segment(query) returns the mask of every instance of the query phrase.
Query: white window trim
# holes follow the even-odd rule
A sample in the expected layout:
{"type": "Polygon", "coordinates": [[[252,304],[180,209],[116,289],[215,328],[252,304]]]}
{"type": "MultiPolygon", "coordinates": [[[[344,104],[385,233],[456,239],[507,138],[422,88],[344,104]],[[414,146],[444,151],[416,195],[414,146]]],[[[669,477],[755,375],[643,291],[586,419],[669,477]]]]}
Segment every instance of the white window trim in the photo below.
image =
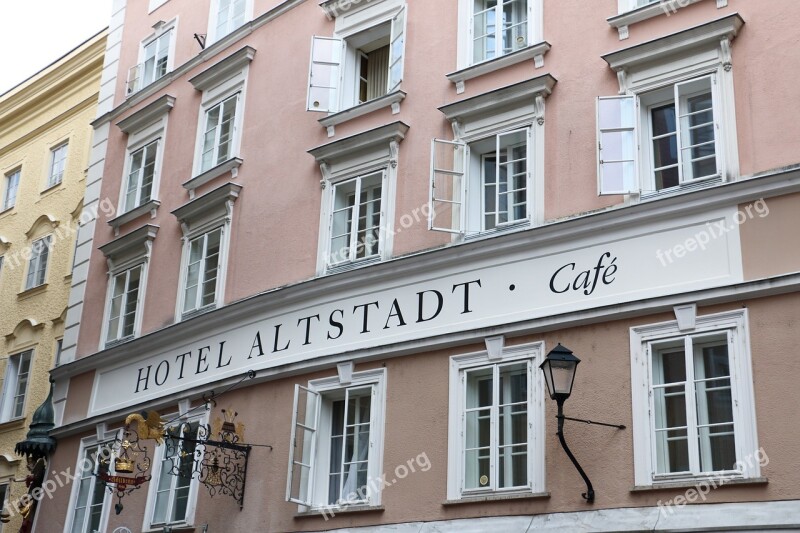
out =
{"type": "MultiPolygon", "coordinates": [[[[216,35],[216,31],[218,19],[219,7],[219,0],[212,0],[210,3],[209,24],[207,32],[207,36],[206,47],[218,41],[235,32],[239,28],[232,28],[229,32],[222,36],[216,35]]],[[[253,18],[253,10],[254,0],[245,0],[245,9],[243,25],[254,19],[253,18]]]]}
{"type": "MultiPolygon", "coordinates": [[[[499,56],[473,64],[473,46],[471,20],[474,0],[459,0],[458,7],[458,43],[457,66],[458,71],[474,66],[491,63],[505,56],[499,56]]],[[[543,0],[527,0],[528,22],[528,29],[527,46],[521,50],[536,48],[539,53],[535,54],[536,69],[544,66],[543,57],[549,47],[540,51],[536,45],[544,41],[543,6],[543,0]]],[[[497,69],[508,66],[509,62],[497,62],[497,69]]],[[[529,59],[529,55],[524,55],[519,61],[529,59]]],[[[496,69],[491,68],[480,73],[483,74],[496,69]]],[[[463,92],[462,85],[459,92],[463,92]]]]}
{"type": "MultiPolygon", "coordinates": [[[[102,439],[98,439],[98,435],[95,435],[81,439],[78,452],[78,456],[74,472],[76,474],[81,471],[81,467],[86,450],[112,440],[119,436],[122,430],[115,430],[107,431],[101,426],[99,432],[102,439]]],[[[72,488],[67,511],[66,519],[64,525],[64,533],[70,533],[80,486],[79,480],[77,477],[72,484],[72,488]]],[[[105,531],[107,527],[110,513],[112,497],[106,488],[104,495],[103,509],[100,524],[100,530],[105,531]]]]}
{"type": "MultiPolygon", "coordinates": [[[[328,267],[328,254],[330,246],[330,226],[332,218],[333,196],[333,187],[329,184],[342,182],[359,176],[363,176],[375,171],[384,170],[381,205],[383,225],[380,230],[381,248],[379,260],[383,261],[392,257],[396,206],[396,193],[400,144],[408,130],[408,126],[400,121],[333,142],[313,149],[309,151],[320,165],[322,177],[322,198],[319,225],[319,237],[317,255],[317,275],[321,276],[332,270],[336,272],[348,264],[341,264],[333,268],[328,267]]],[[[348,263],[354,267],[362,264],[369,264],[369,260],[348,263]]]]}
{"type": "MultiPolygon", "coordinates": [[[[55,245],[54,233],[48,233],[31,240],[31,249],[33,249],[33,245],[38,242],[47,239],[48,243],[47,262],[45,266],[44,278],[42,283],[35,284],[29,287],[27,282],[32,266],[33,254],[31,257],[26,263],[25,275],[23,279],[23,292],[46,286],[48,282],[47,282],[53,260],[53,253],[55,245]]],[[[38,269],[38,262],[42,256],[40,251],[37,261],[37,271],[38,269]]],[[[36,283],[37,279],[34,279],[34,283],[36,283]]]]}
{"type": "Polygon", "coordinates": [[[236,184],[229,183],[191,201],[173,212],[179,220],[183,234],[181,241],[182,251],[180,266],[180,281],[176,300],[175,321],[179,322],[206,311],[224,306],[230,246],[230,236],[232,225],[233,207],[242,187],[236,184]],[[184,314],[185,288],[191,240],[217,229],[221,228],[219,260],[216,287],[215,303],[184,314]]]}
{"type": "MultiPolygon", "coordinates": [[[[31,346],[21,350],[17,350],[6,357],[6,365],[3,378],[2,389],[0,389],[0,423],[4,423],[15,420],[20,420],[26,418],[29,399],[30,384],[32,380],[34,364],[36,352],[35,346],[31,346]],[[20,357],[30,351],[28,377],[24,397],[22,412],[21,416],[13,416],[13,403],[9,406],[6,402],[12,402],[16,391],[9,389],[8,371],[10,362],[12,357],[20,357]],[[10,415],[6,418],[4,414],[7,409],[10,415]]],[[[19,369],[17,367],[13,385],[16,390],[19,381],[19,369]]]]}
{"type": "MultiPolygon", "coordinates": [[[[643,137],[649,130],[648,123],[642,123],[645,111],[639,101],[645,93],[671,86],[683,81],[710,75],[716,77],[716,85],[712,86],[715,122],[720,126],[715,132],[718,164],[720,173],[719,177],[723,182],[736,181],[740,174],[731,49],[731,42],[745,22],[737,15],[731,15],[696,27],[603,56],[609,65],[617,74],[620,95],[634,96],[636,101],[637,137],[636,168],[638,191],[625,196],[627,201],[641,201],[644,194],[647,198],[660,197],[665,194],[682,194],[682,188],[672,189],[662,192],[652,193],[651,183],[653,179],[649,148],[643,146],[643,137]]],[[[712,176],[696,182],[715,183],[712,176]]]]}
{"type": "MultiPolygon", "coordinates": [[[[166,450],[166,445],[155,446],[152,463],[153,467],[152,477],[148,484],[147,498],[142,528],[146,532],[162,532],[164,525],[152,526],[152,515],[154,511],[160,472],[156,465],[160,465],[166,450]]],[[[198,479],[193,474],[190,484],[185,521],[164,524],[168,526],[184,525],[189,528],[194,526],[198,495],[199,483],[198,479]]],[[[166,420],[173,420],[169,427],[181,424],[196,422],[202,425],[208,425],[208,413],[203,413],[196,415],[188,416],[184,414],[179,417],[177,413],[161,417],[166,420]]]]}
{"type": "Polygon", "coordinates": [[[123,176],[118,203],[117,213],[123,215],[136,210],[143,206],[159,200],[160,183],[164,156],[165,139],[167,131],[168,116],[166,112],[160,119],[143,129],[129,135],[123,170],[123,176]],[[129,176],[131,169],[132,157],[135,152],[154,141],[157,142],[155,166],[150,201],[125,211],[125,202],[129,176]]]}
{"type": "MultiPolygon", "coordinates": [[[[227,161],[239,158],[240,152],[245,106],[247,81],[249,69],[249,59],[247,63],[225,81],[215,86],[202,91],[201,107],[198,115],[197,132],[195,144],[195,151],[192,176],[196,177],[214,168],[202,170],[202,157],[206,118],[208,111],[230,97],[238,93],[233,127],[234,131],[231,143],[231,152],[227,161]]],[[[220,161],[216,166],[222,165],[226,161],[220,161]]]]}
{"type": "Polygon", "coordinates": [[[454,356],[450,357],[449,386],[448,444],[447,497],[449,501],[469,500],[488,496],[518,494],[540,494],[546,491],[546,475],[545,444],[546,440],[545,403],[546,394],[543,376],[538,367],[544,359],[544,350],[545,346],[543,341],[501,348],[496,354],[493,346],[492,353],[488,350],[491,340],[487,339],[487,350],[478,352],[454,356]],[[463,438],[462,427],[463,386],[461,378],[465,370],[472,368],[527,360],[531,361],[531,386],[528,392],[529,412],[528,462],[529,488],[487,491],[476,494],[462,494],[463,465],[462,442],[463,438]]]}
{"type": "Polygon", "coordinates": [[[731,335],[733,350],[729,355],[732,374],[731,378],[737,460],[744,466],[741,474],[724,478],[752,479],[760,477],[760,466],[757,460],[746,461],[748,456],[753,457],[758,450],[756,418],[753,388],[753,377],[748,328],[748,309],[737,310],[696,317],[694,328],[679,329],[678,320],[630,328],[630,335],[633,436],[635,485],[646,487],[680,481],[694,481],[700,479],[721,479],[720,475],[681,475],[655,476],[649,390],[651,375],[651,360],[647,346],[654,341],[713,332],[729,331],[731,335]]]}
{"type": "MultiPolygon", "coordinates": [[[[154,32],[147,36],[140,42],[138,56],[137,67],[143,70],[145,55],[145,48],[153,42],[168,32],[172,32],[169,40],[166,71],[163,77],[170,73],[174,69],[178,24],[179,17],[177,17],[167,22],[159,21],[153,26],[154,32]]],[[[147,85],[141,85],[142,81],[137,82],[137,87],[127,95],[135,94],[162,78],[157,78],[147,83],[147,85]]]]}
{"type": "MultiPolygon", "coordinates": [[[[551,93],[556,81],[551,75],[545,75],[442,107],[439,109],[451,123],[455,141],[470,144],[502,133],[529,127],[528,150],[528,183],[527,222],[532,225],[540,225],[544,223],[545,123],[545,98],[551,93]],[[517,106],[512,111],[508,110],[513,104],[517,106]]],[[[498,228],[484,232],[479,232],[474,235],[493,235],[500,232],[513,230],[526,222],[521,221],[506,228],[498,228]]],[[[468,187],[472,179],[469,173],[469,157],[465,171],[464,187],[468,187]]],[[[464,240],[466,233],[453,233],[453,242],[460,242],[464,240]]],[[[432,190],[429,183],[429,209],[431,216],[432,190]]],[[[463,211],[469,207],[465,204],[468,198],[464,197],[463,211]]],[[[429,230],[433,227],[429,220],[429,230]]]]}
{"type": "MultiPolygon", "coordinates": [[[[370,436],[371,446],[368,470],[368,483],[370,487],[370,501],[365,504],[348,505],[347,509],[381,506],[383,485],[372,481],[380,479],[383,468],[384,436],[384,429],[386,422],[386,387],[387,371],[384,367],[372,370],[353,372],[349,380],[345,383],[339,375],[332,377],[318,379],[309,381],[307,388],[321,395],[346,388],[355,388],[370,385],[374,387],[373,402],[371,406],[372,418],[374,423],[370,428],[370,436]]],[[[310,508],[298,503],[298,512],[304,512],[321,509],[339,509],[343,507],[332,505],[315,505],[310,508]]],[[[325,453],[321,449],[328,444],[318,439],[318,447],[314,450],[315,456],[325,453]]],[[[320,411],[315,415],[318,422],[317,434],[319,438],[321,430],[320,411]]],[[[288,483],[291,483],[292,464],[290,459],[288,483]]],[[[312,468],[311,476],[316,477],[318,472],[314,470],[316,462],[312,468]]],[[[321,397],[316,409],[321,410],[322,399],[321,397]]]]}
{"type": "Polygon", "coordinates": [[[69,159],[69,153],[70,137],[65,137],[53,143],[52,143],[48,149],[48,162],[46,172],[44,191],[46,191],[52,188],[56,187],[62,183],[67,172],[67,163],[69,159]],[[58,181],[54,183],[51,183],[53,165],[54,161],[55,151],[66,146],[67,148],[67,153],[64,159],[64,168],[58,181]]]}
{"type": "Polygon", "coordinates": [[[108,345],[112,345],[121,340],[106,342],[108,331],[108,322],[111,310],[111,296],[113,292],[113,281],[115,276],[137,266],[142,266],[142,270],[139,288],[139,303],[137,307],[134,329],[133,338],[140,337],[146,299],[148,274],[153,242],[158,232],[158,227],[147,225],[105,245],[100,248],[106,257],[108,267],[107,284],[101,333],[98,350],[102,351],[108,345]]]}

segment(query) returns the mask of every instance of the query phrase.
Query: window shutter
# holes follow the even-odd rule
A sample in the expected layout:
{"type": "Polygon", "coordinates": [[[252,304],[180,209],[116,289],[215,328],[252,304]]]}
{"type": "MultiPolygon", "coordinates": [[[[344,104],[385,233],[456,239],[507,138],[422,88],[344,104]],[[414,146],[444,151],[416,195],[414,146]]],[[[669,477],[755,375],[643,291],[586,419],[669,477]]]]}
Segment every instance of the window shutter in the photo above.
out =
{"type": "Polygon", "coordinates": [[[466,155],[467,148],[465,142],[434,139],[432,145],[430,184],[429,229],[453,233],[463,233],[465,215],[464,210],[466,155]]]}
{"type": "Polygon", "coordinates": [[[302,505],[311,506],[312,502],[312,479],[318,424],[320,394],[300,385],[295,385],[291,441],[289,446],[290,454],[288,470],[286,500],[302,505]]]}
{"type": "Polygon", "coordinates": [[[392,20],[391,28],[389,74],[388,92],[392,92],[398,88],[402,82],[404,67],[404,52],[406,28],[406,7],[402,7],[392,20]]]}
{"type": "Polygon", "coordinates": [[[637,152],[638,145],[636,107],[636,96],[616,96],[612,97],[598,97],[597,102],[598,181],[598,195],[630,194],[639,192],[637,176],[637,152]]]}
{"type": "Polygon", "coordinates": [[[313,36],[312,40],[307,105],[307,111],[334,112],[338,110],[340,71],[342,61],[343,43],[342,39],[313,36]]]}

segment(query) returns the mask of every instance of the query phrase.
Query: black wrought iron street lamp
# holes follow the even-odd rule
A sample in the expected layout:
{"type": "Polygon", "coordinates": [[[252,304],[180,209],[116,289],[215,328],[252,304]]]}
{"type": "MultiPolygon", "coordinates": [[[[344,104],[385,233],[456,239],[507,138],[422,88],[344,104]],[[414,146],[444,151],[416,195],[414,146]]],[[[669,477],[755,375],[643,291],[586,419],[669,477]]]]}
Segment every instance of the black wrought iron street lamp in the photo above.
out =
{"type": "Polygon", "coordinates": [[[587,491],[581,495],[589,504],[594,501],[595,493],[590,480],[567,445],[563,433],[564,420],[570,420],[622,429],[626,429],[624,425],[608,424],[563,416],[563,403],[571,396],[577,366],[580,362],[579,358],[575,356],[573,352],[559,343],[555,348],[548,353],[540,368],[543,372],[550,397],[557,402],[558,412],[557,416],[558,422],[558,430],[557,434],[560,442],[565,452],[572,462],[587,485],[587,491]]]}

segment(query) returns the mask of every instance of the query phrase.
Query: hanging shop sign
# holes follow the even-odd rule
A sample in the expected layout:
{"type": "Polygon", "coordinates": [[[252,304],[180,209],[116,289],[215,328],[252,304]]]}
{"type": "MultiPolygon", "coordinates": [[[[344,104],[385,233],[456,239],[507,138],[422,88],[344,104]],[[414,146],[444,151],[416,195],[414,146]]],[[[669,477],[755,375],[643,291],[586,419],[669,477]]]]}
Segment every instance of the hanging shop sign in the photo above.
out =
{"type": "Polygon", "coordinates": [[[714,211],[686,220],[677,228],[664,222],[622,231],[607,231],[601,228],[591,237],[572,241],[566,250],[563,242],[522,246],[453,267],[433,268],[422,274],[408,275],[399,270],[390,282],[371,283],[367,276],[358,287],[319,296],[311,295],[299,305],[281,307],[270,302],[270,295],[263,295],[264,311],[245,323],[214,324],[209,317],[207,335],[164,347],[158,352],[128,359],[111,368],[101,368],[96,372],[90,415],[111,411],[197,385],[236,375],[251,369],[259,370],[330,355],[506,324],[564,313],[741,282],[742,274],[738,228],[734,227],[705,240],[697,237],[722,224],[732,224],[734,209],[714,211]],[[703,243],[689,250],[688,242],[703,243]]]}

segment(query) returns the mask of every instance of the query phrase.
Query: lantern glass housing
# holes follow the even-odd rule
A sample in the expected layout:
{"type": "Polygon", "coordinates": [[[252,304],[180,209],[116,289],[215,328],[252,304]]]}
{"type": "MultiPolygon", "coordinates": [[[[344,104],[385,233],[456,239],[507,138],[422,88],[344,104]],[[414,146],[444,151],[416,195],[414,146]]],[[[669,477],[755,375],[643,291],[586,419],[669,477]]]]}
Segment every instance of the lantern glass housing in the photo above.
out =
{"type": "Polygon", "coordinates": [[[570,350],[558,344],[554,349],[550,351],[540,367],[543,372],[550,397],[554,400],[566,400],[571,394],[572,389],[577,366],[580,361],[570,350]]]}

